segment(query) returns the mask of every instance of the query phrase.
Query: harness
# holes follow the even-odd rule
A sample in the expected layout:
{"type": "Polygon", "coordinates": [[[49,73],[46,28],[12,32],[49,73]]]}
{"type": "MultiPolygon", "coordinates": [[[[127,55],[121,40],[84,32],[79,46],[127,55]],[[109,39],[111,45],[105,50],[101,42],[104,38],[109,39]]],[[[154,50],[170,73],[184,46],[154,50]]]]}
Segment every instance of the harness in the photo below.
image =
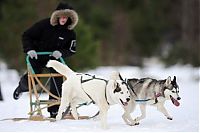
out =
{"type": "MultiPolygon", "coordinates": [[[[95,77],[95,75],[85,74],[86,75],[92,77],[88,79],[83,79],[83,76],[81,76],[81,87],[82,85],[82,84],[90,81],[96,79],[96,80],[100,80],[105,81],[107,87],[107,85],[108,81],[104,79],[95,77]]],[[[82,89],[85,93],[91,100],[92,103],[95,104],[95,102],[91,97],[84,89],[82,86],[82,89]]],[[[109,105],[109,103],[107,99],[106,87],[105,89],[105,98],[108,105],[109,105]]],[[[76,74],[79,75],[81,74],[76,74]]]]}
{"type": "Polygon", "coordinates": [[[135,91],[134,92],[134,88],[128,81],[128,79],[125,79],[125,83],[128,85],[128,89],[132,91],[136,96],[137,98],[137,95],[135,91]]]}
{"type": "MultiPolygon", "coordinates": [[[[134,93],[136,97],[138,97],[134,89],[134,87],[137,83],[133,86],[128,82],[128,79],[125,79],[126,84],[127,83],[129,89],[130,87],[130,90],[134,93]]],[[[158,103],[158,99],[157,98],[163,95],[162,94],[162,93],[159,92],[159,93],[154,92],[154,97],[155,101],[154,104],[157,104],[158,103]]],[[[149,101],[154,99],[136,99],[135,102],[142,103],[148,102],[149,101]]]]}
{"type": "MultiPolygon", "coordinates": [[[[157,93],[157,95],[155,91],[154,94],[155,102],[152,104],[157,104],[158,103],[158,99],[157,98],[163,95],[161,93],[157,93]]],[[[146,102],[154,99],[136,99],[135,102],[142,103],[142,102],[146,102]]]]}

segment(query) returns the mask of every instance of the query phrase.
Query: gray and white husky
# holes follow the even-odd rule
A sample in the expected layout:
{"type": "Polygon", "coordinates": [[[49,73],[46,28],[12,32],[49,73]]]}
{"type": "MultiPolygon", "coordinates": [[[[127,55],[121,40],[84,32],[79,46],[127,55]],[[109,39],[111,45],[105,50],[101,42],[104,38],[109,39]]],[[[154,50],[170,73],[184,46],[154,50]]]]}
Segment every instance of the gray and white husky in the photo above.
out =
{"type": "MultiPolygon", "coordinates": [[[[177,101],[181,99],[179,96],[179,87],[176,81],[176,75],[172,81],[170,76],[166,79],[162,80],[158,80],[150,78],[135,79],[135,78],[126,80],[130,88],[129,88],[131,95],[131,101],[130,101],[128,106],[123,107],[125,112],[124,113],[122,117],[126,124],[131,125],[138,125],[140,120],[144,119],[146,116],[146,105],[152,105],[156,107],[157,107],[158,111],[159,111],[165,115],[167,119],[172,120],[172,118],[164,106],[165,101],[170,99],[175,106],[179,106],[181,104],[177,101]],[[137,117],[133,120],[130,114],[131,113],[135,110],[136,104],[139,104],[141,112],[141,116],[137,117]]],[[[120,74],[116,72],[111,75],[113,79],[114,78],[118,79],[122,78],[120,74]]]]}

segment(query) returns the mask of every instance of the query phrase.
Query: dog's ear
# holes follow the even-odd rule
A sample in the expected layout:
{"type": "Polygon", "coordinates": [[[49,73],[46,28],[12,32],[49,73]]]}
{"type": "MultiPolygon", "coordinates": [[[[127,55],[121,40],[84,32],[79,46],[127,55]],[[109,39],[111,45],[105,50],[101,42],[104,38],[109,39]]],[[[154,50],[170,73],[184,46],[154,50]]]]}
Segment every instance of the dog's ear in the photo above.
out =
{"type": "Polygon", "coordinates": [[[119,85],[116,80],[109,80],[109,81],[106,87],[108,88],[106,89],[112,89],[114,93],[117,92],[121,91],[121,87],[120,89],[119,85]]]}
{"type": "Polygon", "coordinates": [[[119,80],[120,79],[119,75],[121,74],[117,71],[113,71],[110,76],[110,79],[115,80],[119,80]]]}
{"type": "Polygon", "coordinates": [[[120,73],[119,72],[119,76],[120,80],[124,80],[123,79],[120,73]]]}
{"type": "Polygon", "coordinates": [[[118,83],[116,81],[115,90],[114,88],[114,93],[122,91],[121,90],[121,88],[120,88],[118,83]]]}
{"type": "Polygon", "coordinates": [[[109,89],[110,89],[114,90],[116,87],[116,80],[111,79],[110,81],[109,79],[107,86],[105,86],[109,89]]]}
{"type": "Polygon", "coordinates": [[[176,80],[176,76],[175,75],[173,81],[175,84],[176,80]]]}
{"type": "Polygon", "coordinates": [[[169,76],[166,80],[165,84],[166,82],[166,86],[167,85],[171,84],[171,77],[169,76]]]}

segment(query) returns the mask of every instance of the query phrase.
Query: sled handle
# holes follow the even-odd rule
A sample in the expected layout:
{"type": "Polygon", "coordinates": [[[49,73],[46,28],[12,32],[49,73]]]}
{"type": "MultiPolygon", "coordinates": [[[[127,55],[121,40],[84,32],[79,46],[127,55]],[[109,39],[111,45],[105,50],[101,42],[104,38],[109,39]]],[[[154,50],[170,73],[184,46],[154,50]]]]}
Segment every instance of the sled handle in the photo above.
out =
{"type": "MultiPolygon", "coordinates": [[[[34,71],[29,59],[30,59],[30,57],[28,54],[26,57],[26,62],[29,69],[31,70],[32,74],[35,74],[35,71],[34,71]]],[[[39,55],[52,55],[53,52],[36,52],[38,56],[39,55]]],[[[63,58],[61,57],[58,59],[62,62],[61,63],[65,64],[65,62],[63,58]]]]}

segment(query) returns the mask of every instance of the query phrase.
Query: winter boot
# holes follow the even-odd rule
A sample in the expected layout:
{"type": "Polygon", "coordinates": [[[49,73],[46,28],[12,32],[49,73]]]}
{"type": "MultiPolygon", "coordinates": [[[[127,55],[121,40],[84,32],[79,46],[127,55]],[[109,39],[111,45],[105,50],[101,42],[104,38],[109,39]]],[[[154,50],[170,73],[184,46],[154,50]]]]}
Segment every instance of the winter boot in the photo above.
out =
{"type": "Polygon", "coordinates": [[[58,112],[50,112],[50,118],[56,118],[58,112]]]}
{"type": "Polygon", "coordinates": [[[22,92],[27,92],[28,90],[28,74],[26,74],[28,73],[24,74],[21,78],[18,86],[15,90],[13,94],[13,98],[16,100],[18,100],[22,94],[22,92]]]}
{"type": "Polygon", "coordinates": [[[22,94],[22,90],[21,92],[19,85],[15,90],[13,94],[13,98],[16,100],[18,100],[22,94]]]}

